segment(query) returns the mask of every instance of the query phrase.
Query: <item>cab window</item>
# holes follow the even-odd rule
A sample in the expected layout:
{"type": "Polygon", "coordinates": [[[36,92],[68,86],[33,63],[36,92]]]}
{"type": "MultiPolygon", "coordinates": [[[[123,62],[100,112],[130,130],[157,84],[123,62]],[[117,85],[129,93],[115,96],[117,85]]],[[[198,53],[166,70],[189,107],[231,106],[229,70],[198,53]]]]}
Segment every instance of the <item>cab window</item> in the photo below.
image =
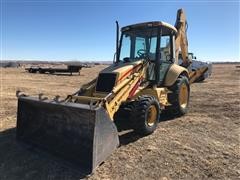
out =
{"type": "Polygon", "coordinates": [[[171,45],[170,40],[171,40],[170,36],[162,36],[161,38],[160,49],[161,61],[166,62],[171,60],[171,45]]]}

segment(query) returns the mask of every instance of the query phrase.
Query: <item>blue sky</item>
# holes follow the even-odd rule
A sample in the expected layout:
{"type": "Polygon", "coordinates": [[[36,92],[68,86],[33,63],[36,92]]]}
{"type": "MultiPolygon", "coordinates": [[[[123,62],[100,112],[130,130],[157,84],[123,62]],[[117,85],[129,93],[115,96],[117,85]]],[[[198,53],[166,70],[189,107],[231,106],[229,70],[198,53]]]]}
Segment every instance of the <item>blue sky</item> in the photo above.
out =
{"type": "Polygon", "coordinates": [[[210,2],[206,1],[138,1],[58,1],[51,0],[47,1],[38,0],[36,1],[21,1],[1,0],[1,59],[34,60],[112,60],[115,49],[115,20],[118,20],[121,26],[139,22],[158,20],[164,21],[174,25],[177,11],[178,8],[184,8],[186,12],[189,26],[188,31],[189,51],[194,52],[198,59],[209,61],[240,61],[239,44],[239,1],[210,2]]]}

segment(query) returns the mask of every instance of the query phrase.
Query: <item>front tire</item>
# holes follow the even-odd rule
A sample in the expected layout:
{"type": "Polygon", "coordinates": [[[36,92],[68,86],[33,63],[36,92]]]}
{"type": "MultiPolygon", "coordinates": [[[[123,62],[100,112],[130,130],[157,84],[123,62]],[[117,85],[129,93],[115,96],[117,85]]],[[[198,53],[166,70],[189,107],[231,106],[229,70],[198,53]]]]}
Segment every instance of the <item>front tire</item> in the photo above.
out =
{"type": "Polygon", "coordinates": [[[115,124],[117,127],[118,131],[121,131],[130,129],[132,125],[131,122],[132,116],[134,113],[133,114],[134,105],[134,101],[130,102],[128,102],[121,105],[118,110],[114,115],[114,120],[115,124]]]}
{"type": "Polygon", "coordinates": [[[150,96],[144,95],[145,96],[140,96],[135,102],[134,111],[132,119],[133,123],[133,128],[137,133],[146,136],[144,135],[148,135],[152,133],[156,130],[159,121],[160,115],[160,106],[158,101],[154,96],[150,96]]]}

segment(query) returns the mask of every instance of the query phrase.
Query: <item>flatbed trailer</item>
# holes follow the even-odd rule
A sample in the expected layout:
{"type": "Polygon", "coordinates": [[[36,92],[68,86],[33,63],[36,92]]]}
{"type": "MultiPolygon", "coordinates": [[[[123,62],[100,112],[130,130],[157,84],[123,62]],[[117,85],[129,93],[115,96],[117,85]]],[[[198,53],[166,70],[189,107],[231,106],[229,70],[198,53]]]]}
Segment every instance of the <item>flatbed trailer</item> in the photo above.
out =
{"type": "Polygon", "coordinates": [[[81,65],[68,65],[67,68],[61,68],[45,67],[33,66],[29,68],[26,68],[24,69],[30,73],[38,73],[42,74],[47,73],[51,74],[58,73],[70,73],[72,75],[74,73],[78,73],[80,76],[80,70],[81,70],[83,66],[81,65]]]}

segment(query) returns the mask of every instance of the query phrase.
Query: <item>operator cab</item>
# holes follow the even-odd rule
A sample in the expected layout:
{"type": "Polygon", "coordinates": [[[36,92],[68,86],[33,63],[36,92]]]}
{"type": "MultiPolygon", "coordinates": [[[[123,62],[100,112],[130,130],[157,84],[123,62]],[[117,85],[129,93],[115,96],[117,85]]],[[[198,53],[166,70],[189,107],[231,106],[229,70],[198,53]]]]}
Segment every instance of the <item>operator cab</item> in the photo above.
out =
{"type": "Polygon", "coordinates": [[[151,61],[148,71],[148,81],[155,81],[159,86],[163,83],[166,74],[171,64],[173,64],[175,60],[175,36],[177,32],[176,28],[169,24],[164,22],[158,21],[153,22],[148,22],[127,26],[122,28],[121,31],[122,32],[120,42],[120,47],[118,51],[117,62],[121,63],[125,63],[132,62],[144,59],[151,61]]]}

